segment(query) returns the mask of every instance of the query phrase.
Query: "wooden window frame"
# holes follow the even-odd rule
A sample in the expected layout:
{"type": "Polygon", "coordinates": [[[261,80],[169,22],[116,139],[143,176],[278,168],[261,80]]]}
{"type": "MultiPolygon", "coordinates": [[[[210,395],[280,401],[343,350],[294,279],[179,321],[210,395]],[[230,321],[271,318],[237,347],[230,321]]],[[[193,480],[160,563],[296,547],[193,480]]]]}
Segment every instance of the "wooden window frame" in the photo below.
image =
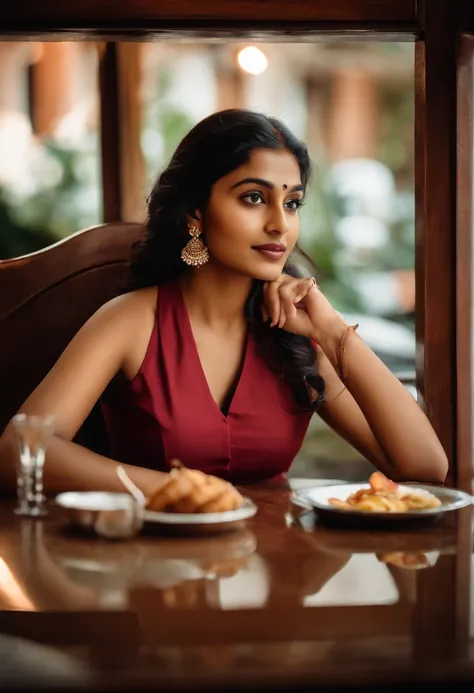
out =
{"type": "Polygon", "coordinates": [[[466,77],[470,42],[466,36],[474,30],[474,10],[469,0],[338,0],[296,0],[290,4],[275,0],[227,0],[218,4],[215,0],[142,0],[136,4],[121,0],[113,5],[103,0],[85,0],[69,3],[58,0],[18,0],[14,3],[3,3],[0,13],[0,40],[84,40],[104,41],[100,66],[104,216],[107,221],[127,220],[127,210],[134,207],[127,195],[127,177],[121,164],[126,157],[130,131],[135,127],[133,113],[123,118],[123,91],[131,77],[120,57],[120,42],[177,39],[245,38],[262,40],[313,41],[329,39],[415,41],[415,105],[416,291],[417,381],[420,399],[450,459],[450,482],[471,492],[473,476],[471,382],[471,262],[472,132],[469,116],[471,86],[466,77]]]}

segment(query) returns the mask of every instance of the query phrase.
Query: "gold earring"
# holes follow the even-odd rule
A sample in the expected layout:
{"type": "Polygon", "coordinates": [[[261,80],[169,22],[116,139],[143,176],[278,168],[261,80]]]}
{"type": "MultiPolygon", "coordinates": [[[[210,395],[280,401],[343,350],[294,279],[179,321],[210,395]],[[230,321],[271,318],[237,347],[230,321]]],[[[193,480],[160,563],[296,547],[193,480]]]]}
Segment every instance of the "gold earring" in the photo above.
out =
{"type": "Polygon", "coordinates": [[[205,264],[209,259],[209,253],[207,248],[200,237],[201,232],[197,226],[193,225],[189,230],[189,232],[192,237],[181,251],[181,258],[187,265],[197,267],[205,264]]]}

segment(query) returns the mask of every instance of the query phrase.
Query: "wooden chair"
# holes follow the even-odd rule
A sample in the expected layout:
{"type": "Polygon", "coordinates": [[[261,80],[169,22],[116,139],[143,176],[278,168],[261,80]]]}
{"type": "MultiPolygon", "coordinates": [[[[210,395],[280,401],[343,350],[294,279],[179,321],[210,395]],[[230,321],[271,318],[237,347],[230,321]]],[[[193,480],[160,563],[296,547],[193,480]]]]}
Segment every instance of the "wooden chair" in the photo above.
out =
{"type": "MultiPolygon", "coordinates": [[[[111,223],[81,231],[43,250],[11,260],[0,260],[0,432],[4,430],[9,420],[54,364],[64,349],[79,329],[96,310],[120,291],[126,278],[132,245],[142,236],[143,227],[137,224],[111,223]]],[[[106,435],[100,408],[96,405],[74,440],[104,454],[107,449],[106,435]]]]}

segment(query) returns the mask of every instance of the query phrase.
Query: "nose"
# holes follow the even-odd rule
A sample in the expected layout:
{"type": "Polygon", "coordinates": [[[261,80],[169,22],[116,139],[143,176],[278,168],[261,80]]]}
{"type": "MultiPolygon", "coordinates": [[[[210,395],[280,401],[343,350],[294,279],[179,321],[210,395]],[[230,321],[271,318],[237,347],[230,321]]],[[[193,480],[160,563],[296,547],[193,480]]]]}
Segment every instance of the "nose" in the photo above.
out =
{"type": "Polygon", "coordinates": [[[279,237],[284,236],[288,231],[288,221],[286,217],[284,209],[279,205],[275,207],[268,205],[268,215],[264,229],[267,234],[279,237]]]}

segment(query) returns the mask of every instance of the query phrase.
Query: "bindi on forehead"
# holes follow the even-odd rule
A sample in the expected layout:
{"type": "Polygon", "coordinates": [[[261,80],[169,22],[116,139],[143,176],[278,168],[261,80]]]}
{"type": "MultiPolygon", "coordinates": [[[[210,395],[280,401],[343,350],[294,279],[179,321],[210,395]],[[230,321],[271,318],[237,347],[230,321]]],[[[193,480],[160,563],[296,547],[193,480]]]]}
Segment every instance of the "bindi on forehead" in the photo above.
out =
{"type": "Polygon", "coordinates": [[[285,190],[289,187],[288,186],[287,184],[283,184],[282,189],[285,190]]]}

